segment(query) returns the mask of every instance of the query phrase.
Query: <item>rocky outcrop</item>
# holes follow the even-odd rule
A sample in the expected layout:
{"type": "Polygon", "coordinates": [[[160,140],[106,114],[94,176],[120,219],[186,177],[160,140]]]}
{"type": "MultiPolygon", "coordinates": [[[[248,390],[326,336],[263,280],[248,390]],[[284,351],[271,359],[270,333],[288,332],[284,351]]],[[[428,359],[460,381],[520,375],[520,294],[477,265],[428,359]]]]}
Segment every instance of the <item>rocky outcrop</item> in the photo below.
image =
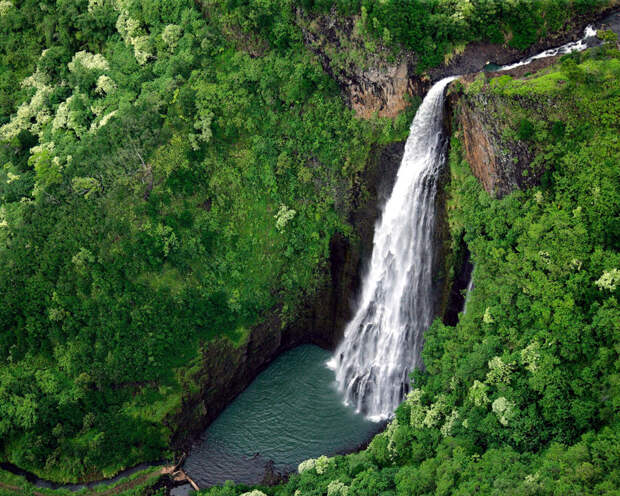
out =
{"type": "Polygon", "coordinates": [[[390,193],[404,149],[404,143],[393,143],[375,152],[360,182],[363,186],[355,194],[349,219],[355,230],[355,236],[347,237],[338,233],[331,239],[329,263],[322,285],[300,310],[294,322],[285,326],[281,320],[279,309],[274,309],[262,323],[252,328],[245,341],[238,344],[226,338],[210,341],[204,345],[200,353],[199,362],[192,367],[193,372],[186,378],[181,407],[166,419],[166,426],[172,431],[171,447],[178,452],[188,451],[192,443],[235,397],[243,391],[259,373],[263,370],[281,353],[301,344],[311,343],[332,350],[342,337],[345,326],[352,314],[352,305],[360,285],[363,263],[370,255],[374,230],[380,207],[390,193]]]}
{"type": "MultiPolygon", "coordinates": [[[[558,62],[559,57],[549,57],[535,60],[527,65],[500,72],[484,72],[462,76],[459,84],[454,84],[448,100],[448,108],[446,114],[451,119],[456,115],[456,122],[449,121],[448,125],[452,132],[458,130],[463,141],[465,157],[473,173],[480,181],[486,191],[497,197],[501,197],[517,189],[525,189],[537,184],[544,170],[544,165],[533,169],[532,165],[536,152],[532,144],[513,136],[516,125],[514,112],[510,110],[511,106],[545,119],[545,108],[550,102],[536,102],[534,98],[516,98],[511,102],[501,98],[488,88],[487,82],[493,78],[506,75],[516,78],[524,78],[558,62]],[[463,85],[470,89],[463,92],[463,85]]],[[[620,12],[615,12],[599,22],[596,26],[620,32],[620,12]]],[[[545,44],[557,46],[559,39],[551,37],[545,44]]],[[[502,63],[509,62],[505,54],[497,59],[502,63]]],[[[599,39],[593,38],[588,42],[593,45],[600,44],[599,39]]]]}
{"type": "Polygon", "coordinates": [[[499,96],[489,88],[488,82],[496,76],[509,76],[515,78],[526,77],[557,62],[559,56],[536,60],[527,65],[500,72],[482,72],[475,75],[462,76],[451,88],[446,102],[449,133],[457,132],[463,144],[464,157],[486,191],[495,197],[500,198],[518,189],[526,189],[539,183],[541,176],[544,172],[544,165],[533,167],[536,150],[532,143],[518,138],[516,134],[518,114],[526,111],[536,115],[545,107],[533,98],[515,97],[513,101],[499,96]]]}
{"type": "Polygon", "coordinates": [[[505,139],[501,134],[505,124],[497,119],[499,112],[497,100],[488,94],[482,93],[473,96],[461,96],[459,104],[459,126],[462,131],[462,135],[465,157],[470,166],[473,173],[480,181],[486,191],[500,198],[517,189],[524,189],[537,183],[540,173],[535,174],[529,173],[529,167],[534,157],[534,153],[527,144],[522,141],[505,139]]]}
{"type": "Polygon", "coordinates": [[[389,51],[379,43],[376,43],[373,50],[369,50],[358,29],[359,17],[340,16],[334,8],[329,14],[310,16],[301,8],[296,8],[297,21],[302,30],[306,46],[317,55],[325,71],[337,82],[348,105],[355,110],[358,116],[367,119],[375,115],[382,117],[395,117],[408,106],[410,98],[414,91],[411,78],[413,63],[413,54],[404,52],[398,59],[387,61],[391,58],[389,51]]]}
{"type": "MultiPolygon", "coordinates": [[[[544,171],[544,165],[537,167],[532,166],[537,151],[529,142],[518,139],[515,133],[515,119],[514,110],[540,113],[545,106],[538,108],[536,100],[516,97],[514,102],[491,91],[488,83],[493,77],[509,75],[514,78],[526,77],[557,62],[557,56],[533,61],[528,65],[501,72],[483,72],[462,77],[451,85],[446,100],[446,123],[447,133],[456,135],[461,142],[463,157],[486,191],[498,199],[518,189],[526,189],[538,183],[544,171]]],[[[445,325],[456,325],[465,302],[464,292],[471,278],[473,267],[463,233],[451,233],[447,221],[448,213],[445,209],[444,191],[438,203],[438,218],[445,217],[445,221],[438,220],[443,239],[438,245],[444,266],[438,269],[445,274],[440,313],[445,325]]],[[[450,180],[450,172],[446,170],[444,184],[450,180]]]]}
{"type": "MultiPolygon", "coordinates": [[[[527,67],[520,67],[500,73],[485,72],[461,77],[450,86],[446,100],[446,134],[458,136],[463,145],[463,154],[473,173],[487,192],[497,197],[501,197],[517,189],[524,189],[536,183],[542,171],[535,172],[530,166],[535,153],[525,142],[507,138],[506,128],[511,125],[506,119],[506,101],[501,101],[491,92],[483,90],[485,84],[494,76],[507,74],[513,77],[520,77],[548,66],[555,62],[558,58],[549,58],[535,61],[527,67]],[[479,90],[470,90],[477,85],[479,90]]],[[[446,325],[456,325],[465,303],[464,291],[469,283],[473,269],[468,248],[463,238],[464,233],[451,233],[448,221],[446,187],[450,179],[450,172],[447,166],[441,179],[442,187],[438,196],[437,213],[437,257],[440,261],[440,266],[436,268],[441,284],[438,293],[438,314],[446,325]]]]}
{"type": "Polygon", "coordinates": [[[403,61],[397,65],[390,65],[380,69],[370,69],[359,73],[356,80],[347,85],[349,104],[356,112],[358,116],[366,119],[370,118],[375,114],[381,117],[395,117],[408,106],[413,90],[411,84],[407,63],[403,61]]]}

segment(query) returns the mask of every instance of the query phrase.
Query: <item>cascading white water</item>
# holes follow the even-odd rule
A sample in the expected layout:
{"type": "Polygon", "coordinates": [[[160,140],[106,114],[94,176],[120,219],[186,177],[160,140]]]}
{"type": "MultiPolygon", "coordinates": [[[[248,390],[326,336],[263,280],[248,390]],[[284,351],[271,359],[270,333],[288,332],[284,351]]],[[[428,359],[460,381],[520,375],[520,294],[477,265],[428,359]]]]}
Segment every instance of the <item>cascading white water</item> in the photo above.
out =
{"type": "MultiPolygon", "coordinates": [[[[442,79],[430,89],[414,119],[394,188],[375,230],[373,251],[369,269],[363,281],[361,298],[355,316],[346,328],[344,338],[327,366],[335,370],[339,389],[344,392],[346,403],[354,405],[357,410],[376,420],[390,417],[409,387],[408,373],[421,365],[420,357],[424,333],[431,323],[433,316],[431,296],[433,259],[434,211],[437,188],[437,176],[444,162],[445,140],[442,134],[443,106],[445,88],[454,77],[442,79]]],[[[588,44],[586,40],[597,34],[594,28],[588,25],[581,40],[551,49],[517,63],[501,67],[500,71],[528,64],[534,60],[586,49],[588,44]]]]}
{"type": "Polygon", "coordinates": [[[465,295],[465,299],[463,308],[462,313],[466,315],[468,303],[470,298],[471,291],[472,291],[474,287],[473,268],[470,275],[470,277],[466,290],[465,295]]]}
{"type": "Polygon", "coordinates": [[[361,298],[356,314],[345,330],[344,339],[328,365],[335,370],[339,387],[345,394],[345,401],[372,419],[388,418],[402,399],[409,385],[408,373],[419,364],[424,331],[429,327],[433,317],[431,295],[435,198],[437,190],[437,177],[445,157],[445,140],[442,130],[445,87],[455,78],[447,78],[438,82],[430,89],[415,116],[393,190],[375,230],[373,251],[369,269],[363,282],[361,298]]]}
{"type": "Polygon", "coordinates": [[[568,43],[558,47],[549,49],[533,56],[512,64],[503,66],[497,70],[499,71],[504,71],[529,64],[534,60],[567,54],[572,52],[585,50],[588,46],[587,40],[595,36],[597,32],[592,25],[588,25],[584,30],[582,39],[577,41],[568,43]]]}

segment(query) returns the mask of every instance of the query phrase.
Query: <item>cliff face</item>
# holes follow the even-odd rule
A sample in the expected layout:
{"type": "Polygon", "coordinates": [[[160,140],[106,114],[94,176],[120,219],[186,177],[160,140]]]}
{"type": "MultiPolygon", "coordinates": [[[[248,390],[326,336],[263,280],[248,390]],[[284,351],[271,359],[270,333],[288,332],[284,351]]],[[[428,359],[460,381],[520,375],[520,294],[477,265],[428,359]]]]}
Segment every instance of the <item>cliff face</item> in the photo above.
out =
{"type": "Polygon", "coordinates": [[[534,159],[536,155],[536,144],[529,140],[523,139],[523,135],[534,131],[526,128],[532,124],[524,117],[528,115],[538,115],[544,119],[545,109],[554,104],[550,100],[541,101],[534,95],[529,98],[517,97],[509,99],[497,95],[487,83],[498,75],[521,79],[558,62],[558,57],[551,57],[534,61],[528,65],[501,72],[483,72],[476,75],[465,75],[452,84],[446,101],[446,110],[448,133],[460,132],[464,147],[464,154],[473,174],[477,177],[486,191],[495,197],[500,198],[518,189],[526,189],[538,184],[545,169],[544,163],[534,166],[534,159]],[[518,130],[522,124],[524,131],[518,130]]]}
{"type": "Polygon", "coordinates": [[[461,95],[459,99],[458,116],[458,126],[462,131],[465,155],[473,173],[480,181],[487,192],[497,197],[502,197],[517,189],[524,189],[536,183],[542,170],[534,174],[525,173],[534,157],[533,151],[524,141],[506,139],[503,134],[506,123],[497,118],[501,113],[500,104],[492,95],[481,93],[473,96],[461,95]]]}
{"type": "MultiPolygon", "coordinates": [[[[537,151],[532,143],[518,139],[515,127],[520,115],[516,109],[528,109],[537,107],[537,102],[524,100],[509,101],[490,91],[487,82],[495,76],[505,75],[520,78],[557,62],[557,58],[548,58],[535,61],[530,65],[499,73],[482,73],[462,77],[450,86],[446,100],[446,134],[451,135],[456,133],[463,145],[463,154],[472,172],[487,192],[495,197],[500,198],[518,189],[525,189],[538,183],[545,169],[544,163],[537,167],[532,166],[537,151]]],[[[437,205],[438,238],[437,245],[439,265],[436,270],[441,283],[438,290],[438,314],[446,325],[456,325],[465,302],[463,293],[469,282],[473,268],[468,248],[461,232],[455,239],[450,230],[449,215],[445,188],[450,180],[451,170],[446,166],[437,205]]]]}
{"type": "Polygon", "coordinates": [[[311,51],[317,55],[325,71],[337,82],[348,105],[355,110],[359,117],[368,119],[375,114],[381,117],[395,117],[408,105],[410,98],[414,93],[414,83],[411,77],[413,64],[413,54],[404,52],[398,59],[391,58],[387,49],[377,44],[374,50],[368,50],[357,26],[358,18],[341,16],[334,9],[330,14],[324,15],[309,16],[299,7],[296,11],[297,21],[302,30],[305,44],[311,51]]]}
{"type": "Polygon", "coordinates": [[[375,224],[382,204],[391,191],[404,149],[404,142],[391,144],[377,151],[367,167],[362,180],[365,191],[357,193],[349,217],[356,233],[351,239],[337,233],[331,240],[329,262],[324,283],[300,311],[294,322],[288,325],[283,325],[277,308],[260,324],[253,328],[245,342],[236,345],[226,338],[211,341],[201,349],[199,362],[187,379],[180,409],[168,417],[165,423],[172,433],[171,447],[178,452],[188,451],[192,443],[238,394],[281,353],[301,344],[311,343],[332,350],[341,339],[347,322],[351,317],[354,299],[358,291],[364,262],[370,255],[375,224]]]}
{"type": "Polygon", "coordinates": [[[382,69],[371,69],[363,71],[356,75],[356,80],[352,80],[347,86],[349,90],[349,99],[351,107],[356,111],[357,115],[363,118],[370,118],[375,112],[380,117],[395,117],[408,106],[409,98],[413,92],[410,79],[407,63],[403,61],[396,65],[389,65],[382,69]]]}

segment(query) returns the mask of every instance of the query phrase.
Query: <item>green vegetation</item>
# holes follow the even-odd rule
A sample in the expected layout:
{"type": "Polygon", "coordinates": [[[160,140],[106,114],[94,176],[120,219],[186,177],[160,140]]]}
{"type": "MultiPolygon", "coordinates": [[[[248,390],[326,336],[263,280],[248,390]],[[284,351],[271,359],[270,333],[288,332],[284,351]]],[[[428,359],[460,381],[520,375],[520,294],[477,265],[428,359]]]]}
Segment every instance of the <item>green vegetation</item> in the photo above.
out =
{"type": "Polygon", "coordinates": [[[218,335],[239,341],[271,310],[279,306],[285,321],[291,318],[299,301],[308,297],[319,283],[331,236],[337,230],[349,235],[348,213],[352,193],[373,146],[406,135],[407,122],[360,121],[342,105],[337,89],[302,42],[287,13],[279,12],[281,38],[268,35],[260,58],[236,47],[244,35],[232,14],[226,16],[218,2],[205,4],[205,17],[190,0],[163,2],[139,1],[78,0],[58,2],[2,2],[1,43],[0,192],[0,457],[54,480],[67,481],[112,474],[139,461],[160,459],[167,449],[169,431],[162,420],[180,405],[188,365],[202,343],[218,335]]]}
{"type": "MultiPolygon", "coordinates": [[[[330,239],[336,231],[351,236],[350,205],[373,148],[406,136],[408,119],[361,121],[343,105],[337,87],[303,43],[292,0],[206,0],[199,5],[189,0],[1,0],[0,5],[0,387],[0,458],[55,481],[72,481],[111,475],[140,461],[161,459],[167,453],[170,429],[164,420],[180,406],[183,392],[197,388],[188,378],[199,348],[217,336],[240,342],[269,312],[278,311],[286,324],[322,280],[330,239]]],[[[606,61],[569,59],[558,74],[534,81],[540,98],[558,101],[558,121],[548,125],[541,115],[521,115],[513,131],[537,147],[549,170],[543,189],[492,202],[470,177],[453,183],[456,215],[476,260],[477,289],[468,316],[455,331],[436,325],[429,333],[426,359],[429,373],[417,379],[421,396],[402,405],[398,424],[376,439],[368,452],[329,462],[318,475],[316,467],[269,493],[344,494],[377,494],[407,483],[436,484],[435,472],[476,476],[478,463],[502,471],[512,465],[497,462],[507,452],[522,472],[545,464],[586,464],[580,479],[589,485],[617,477],[605,465],[616,431],[602,426],[614,424],[615,349],[611,337],[618,283],[616,170],[617,92],[608,74],[618,77],[614,53],[606,61]],[[409,423],[414,408],[432,412],[429,427],[409,423]],[[522,354],[540,357],[541,377],[533,376],[522,354]],[[475,379],[480,395],[479,406],[467,399],[475,379]],[[498,374],[487,378],[487,363],[496,357],[498,374]]],[[[526,2],[436,2],[337,3],[345,12],[358,12],[369,36],[416,50],[422,67],[439,63],[447,53],[470,40],[507,38],[513,46],[523,48],[577,14],[609,3],[592,1],[526,2]],[[464,15],[446,18],[453,7],[464,15]]],[[[507,98],[528,98],[518,81],[493,88],[507,98]]],[[[305,6],[326,10],[333,2],[305,6]]],[[[223,495],[239,488],[214,489],[223,495]]]]}
{"type": "MultiPolygon", "coordinates": [[[[496,200],[484,191],[463,157],[458,130],[451,139],[449,196],[450,228],[455,247],[464,236],[475,265],[475,288],[457,327],[447,327],[437,320],[427,333],[423,356],[427,371],[414,373],[415,387],[397,411],[395,420],[362,453],[304,462],[286,485],[260,488],[268,496],[465,495],[602,495],[617,494],[620,487],[620,427],[618,413],[620,394],[618,298],[620,294],[620,151],[618,113],[620,109],[620,51],[610,47],[564,57],[560,64],[522,81],[507,76],[475,83],[475,91],[502,103],[506,139],[521,140],[537,153],[533,166],[546,170],[540,186],[496,200]]],[[[211,496],[239,495],[248,488],[224,487],[200,493],[211,496]]]]}

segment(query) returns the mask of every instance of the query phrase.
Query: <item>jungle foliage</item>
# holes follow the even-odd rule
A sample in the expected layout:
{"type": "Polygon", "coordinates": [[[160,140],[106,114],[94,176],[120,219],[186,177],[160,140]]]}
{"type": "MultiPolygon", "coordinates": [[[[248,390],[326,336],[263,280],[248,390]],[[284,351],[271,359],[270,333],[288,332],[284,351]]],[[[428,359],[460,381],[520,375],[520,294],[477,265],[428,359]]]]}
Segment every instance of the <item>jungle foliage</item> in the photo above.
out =
{"type": "MultiPolygon", "coordinates": [[[[186,372],[199,347],[218,335],[242,341],[250,328],[276,307],[285,322],[292,318],[300,301],[311,296],[322,277],[330,239],[336,231],[351,235],[348,217],[353,194],[374,147],[406,136],[408,119],[361,121],[342,104],[338,89],[303,43],[292,0],[206,0],[201,4],[188,0],[1,0],[0,5],[0,409],[0,457],[47,478],[66,481],[111,474],[138,461],[160,459],[166,451],[170,431],[163,420],[179,406],[183,391],[192,388],[186,372]]],[[[479,39],[472,25],[459,25],[463,36],[417,26],[408,36],[394,12],[419,2],[379,2],[367,5],[369,36],[383,36],[389,22],[389,39],[408,47],[432,37],[419,51],[423,64],[437,63],[431,52],[444,53],[452,42],[479,39]]],[[[615,286],[617,263],[600,256],[598,265],[586,258],[590,245],[609,251],[599,238],[578,238],[584,247],[582,290],[598,268],[602,286],[587,293],[600,307],[583,316],[587,332],[598,333],[610,318],[609,286],[615,286]]],[[[599,153],[579,155],[586,178],[597,177],[587,168],[614,144],[594,140],[614,123],[609,114],[604,120],[551,129],[559,148],[573,133],[599,153]]],[[[591,69],[576,63],[569,67],[575,81],[564,90],[584,97],[591,106],[600,105],[604,77],[589,89],[591,69]]],[[[512,439],[501,424],[482,428],[481,437],[518,451],[557,438],[544,429],[536,440],[512,439]]],[[[364,453],[360,473],[378,473],[389,488],[399,479],[394,465],[371,451],[364,453]]],[[[575,414],[581,423],[568,430],[565,419],[556,427],[560,442],[575,443],[600,403],[594,401],[575,414]]],[[[584,222],[608,222],[615,197],[603,183],[598,190],[608,207],[581,205],[584,222]]],[[[451,343],[440,325],[430,333],[427,360],[430,368],[443,359],[438,354],[451,343]]],[[[488,5],[488,22],[506,34],[504,1],[471,2],[471,6],[488,5]]],[[[436,378],[420,378],[424,405],[434,400],[449,367],[436,378]]],[[[557,2],[545,2],[535,19],[537,37],[560,25],[545,11],[557,2]]],[[[569,1],[558,15],[564,19],[601,3],[569,1]]],[[[472,237],[485,222],[486,203],[464,228],[472,237]]],[[[444,446],[435,432],[427,458],[407,454],[403,460],[432,459],[444,446]]],[[[489,299],[490,317],[497,324],[509,310],[489,299]]],[[[610,351],[584,380],[584,389],[614,356],[610,351]]],[[[477,191],[462,206],[463,212],[479,208],[477,191]]],[[[451,353],[465,365],[469,353],[457,347],[451,353]]],[[[447,1],[430,2],[431,14],[447,8],[447,1]]],[[[498,355],[503,333],[487,346],[498,355]]],[[[608,420],[610,406],[602,405],[600,427],[608,420]]],[[[460,406],[461,390],[445,401],[460,406]]],[[[574,313],[590,301],[574,299],[574,313]]],[[[550,193],[561,177],[549,176],[550,193]]],[[[482,294],[471,319],[486,303],[482,294]]],[[[595,192],[575,186],[574,195],[595,192]]],[[[535,39],[533,35],[514,46],[524,46],[535,39]]],[[[484,277],[482,261],[475,277],[484,277]]],[[[316,491],[328,489],[316,480],[316,491]]],[[[562,414],[550,409],[552,419],[562,414]]]]}
{"type": "Polygon", "coordinates": [[[111,473],[142,460],[158,460],[166,450],[169,433],[162,420],[179,405],[183,388],[190,388],[183,373],[201,344],[218,335],[238,341],[276,305],[286,323],[301,299],[310,297],[321,278],[331,236],[336,231],[351,234],[347,219],[352,192],[374,146],[406,134],[407,121],[360,121],[342,104],[337,88],[302,42],[286,12],[259,58],[238,47],[246,33],[217,1],[208,4],[204,15],[192,1],[83,0],[0,2],[0,140],[0,458],[59,481],[111,473]]]}

